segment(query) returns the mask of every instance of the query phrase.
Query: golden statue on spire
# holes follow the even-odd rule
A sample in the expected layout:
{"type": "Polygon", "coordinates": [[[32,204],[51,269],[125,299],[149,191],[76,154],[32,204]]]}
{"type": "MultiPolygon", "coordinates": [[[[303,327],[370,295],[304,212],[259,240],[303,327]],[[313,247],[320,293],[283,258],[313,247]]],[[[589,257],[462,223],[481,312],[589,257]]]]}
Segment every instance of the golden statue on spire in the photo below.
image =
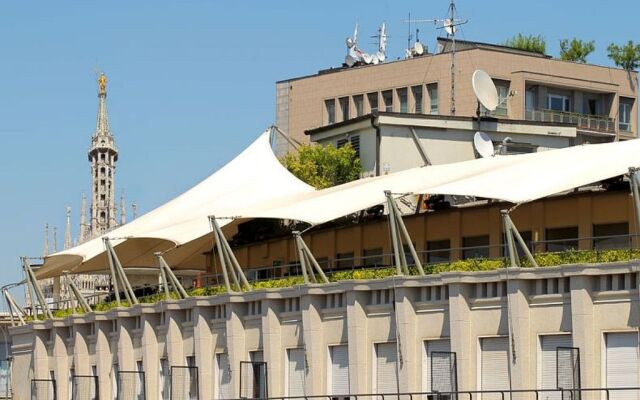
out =
{"type": "Polygon", "coordinates": [[[105,95],[106,93],[106,89],[107,79],[105,74],[104,73],[100,73],[100,75],[98,79],[99,90],[99,94],[101,95],[105,95]]]}

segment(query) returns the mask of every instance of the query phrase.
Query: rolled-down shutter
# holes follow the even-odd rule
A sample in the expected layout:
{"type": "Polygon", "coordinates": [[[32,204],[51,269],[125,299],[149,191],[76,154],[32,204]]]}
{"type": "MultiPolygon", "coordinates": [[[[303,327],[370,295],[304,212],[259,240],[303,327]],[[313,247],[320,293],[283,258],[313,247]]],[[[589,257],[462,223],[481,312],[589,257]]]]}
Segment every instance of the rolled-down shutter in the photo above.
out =
{"type": "Polygon", "coordinates": [[[218,378],[217,399],[229,399],[233,398],[232,392],[231,379],[231,372],[228,355],[225,353],[216,354],[216,359],[218,378]]]}
{"type": "MultiPolygon", "coordinates": [[[[557,348],[562,347],[567,348],[572,346],[572,336],[569,334],[563,334],[559,335],[546,335],[540,337],[541,343],[541,359],[540,361],[541,369],[540,373],[541,381],[538,386],[542,389],[557,389],[557,348]]],[[[557,400],[562,397],[560,392],[544,392],[544,399],[557,400]]]]}
{"type": "MultiPolygon", "coordinates": [[[[497,391],[510,389],[509,379],[508,350],[508,337],[500,337],[498,338],[484,338],[480,340],[481,348],[481,390],[486,391],[496,390],[497,391]]],[[[494,394],[482,394],[482,400],[490,400],[501,399],[501,395],[498,393],[494,394]]]]}
{"type": "Polygon", "coordinates": [[[331,346],[330,349],[331,375],[331,395],[346,395],[350,393],[349,382],[348,353],[348,345],[339,345],[337,346],[331,346]]]}
{"type": "Polygon", "coordinates": [[[439,340],[434,340],[424,341],[424,348],[422,368],[423,372],[424,391],[428,392],[432,391],[432,352],[450,352],[451,350],[450,339],[441,339],[439,340]]]}
{"type": "Polygon", "coordinates": [[[304,349],[287,349],[288,359],[288,389],[287,396],[291,397],[298,396],[304,396],[305,394],[304,386],[305,380],[305,356],[304,349]]]}
{"type": "MultiPolygon", "coordinates": [[[[638,367],[639,362],[638,353],[638,332],[625,332],[623,333],[607,333],[605,337],[606,343],[606,387],[610,388],[633,387],[639,387],[639,382],[638,376],[639,372],[638,367]]],[[[637,391],[633,390],[627,391],[610,391],[610,400],[618,400],[637,399],[638,395],[637,391]]]]}
{"type": "Polygon", "coordinates": [[[375,345],[376,361],[376,393],[398,393],[397,358],[397,349],[395,341],[388,343],[379,343],[375,345]]]}

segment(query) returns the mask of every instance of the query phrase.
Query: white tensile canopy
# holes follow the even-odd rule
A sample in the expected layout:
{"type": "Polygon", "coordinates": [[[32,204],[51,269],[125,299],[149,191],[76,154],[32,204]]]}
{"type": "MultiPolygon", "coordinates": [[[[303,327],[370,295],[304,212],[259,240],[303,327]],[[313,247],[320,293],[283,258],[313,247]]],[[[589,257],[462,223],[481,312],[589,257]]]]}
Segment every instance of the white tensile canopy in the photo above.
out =
{"type": "MultiPolygon", "coordinates": [[[[299,220],[314,224],[322,223],[383,203],[385,199],[384,191],[390,190],[396,197],[407,194],[445,194],[484,197],[516,203],[526,202],[627,173],[630,167],[640,166],[640,140],[591,145],[585,145],[522,155],[498,156],[442,165],[415,168],[383,176],[363,179],[323,190],[315,190],[296,179],[283,168],[268,147],[268,138],[266,133],[239,156],[199,185],[163,206],[108,234],[112,238],[129,237],[117,246],[116,250],[124,266],[151,266],[156,264],[153,253],[160,250],[169,250],[164,256],[173,269],[204,269],[202,253],[211,249],[212,242],[208,217],[274,218],[299,220]]],[[[103,250],[101,239],[97,239],[72,249],[48,257],[38,273],[39,277],[52,276],[65,269],[75,272],[100,271],[106,269],[105,257],[97,257],[103,250]]]]}

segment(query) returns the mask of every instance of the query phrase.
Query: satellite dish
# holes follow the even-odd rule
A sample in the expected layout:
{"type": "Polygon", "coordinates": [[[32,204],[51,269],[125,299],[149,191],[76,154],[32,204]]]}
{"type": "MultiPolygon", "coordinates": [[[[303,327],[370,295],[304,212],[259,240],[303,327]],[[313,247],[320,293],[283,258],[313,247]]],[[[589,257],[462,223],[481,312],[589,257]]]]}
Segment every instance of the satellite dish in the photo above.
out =
{"type": "Polygon", "coordinates": [[[416,42],[414,45],[414,51],[416,55],[423,55],[424,53],[424,47],[420,42],[416,42]]]}
{"type": "Polygon", "coordinates": [[[352,38],[351,37],[347,37],[346,40],[346,44],[348,48],[352,48],[355,44],[352,38]]]}
{"type": "Polygon", "coordinates": [[[347,55],[345,58],[345,63],[348,67],[352,67],[355,65],[357,60],[353,57],[351,55],[347,55]]]}
{"type": "Polygon", "coordinates": [[[474,143],[474,147],[477,153],[483,158],[491,157],[494,156],[495,152],[493,144],[489,136],[485,133],[481,131],[477,131],[474,136],[473,143],[474,143]]]}
{"type": "Polygon", "coordinates": [[[366,53],[365,52],[362,56],[363,60],[366,64],[371,64],[371,63],[373,59],[371,55],[366,53]]]}
{"type": "Polygon", "coordinates": [[[472,87],[478,101],[489,111],[494,111],[499,104],[499,99],[497,90],[490,76],[484,70],[477,70],[473,72],[472,81],[472,87]]]}
{"type": "Polygon", "coordinates": [[[375,65],[379,64],[380,61],[377,55],[378,54],[375,54],[371,56],[372,62],[375,65]]]}
{"type": "Polygon", "coordinates": [[[386,58],[386,54],[384,52],[380,51],[378,51],[376,55],[377,57],[380,62],[384,62],[386,58]]]}
{"type": "Polygon", "coordinates": [[[457,31],[457,29],[452,20],[450,19],[446,19],[444,22],[444,28],[448,35],[451,35],[457,31]]]}

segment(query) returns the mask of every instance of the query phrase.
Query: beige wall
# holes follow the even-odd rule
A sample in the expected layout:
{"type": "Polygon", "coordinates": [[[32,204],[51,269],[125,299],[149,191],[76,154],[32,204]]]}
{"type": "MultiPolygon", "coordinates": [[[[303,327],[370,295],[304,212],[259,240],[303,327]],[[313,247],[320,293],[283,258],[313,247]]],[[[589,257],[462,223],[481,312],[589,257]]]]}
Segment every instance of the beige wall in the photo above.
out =
{"type": "MultiPolygon", "coordinates": [[[[577,94],[573,100],[577,112],[582,112],[581,92],[601,93],[606,103],[611,104],[601,111],[612,118],[616,118],[618,111],[618,95],[637,99],[636,76],[621,69],[568,62],[546,58],[515,54],[504,51],[484,49],[468,49],[457,52],[456,97],[457,116],[475,116],[477,103],[471,87],[471,77],[474,70],[483,69],[493,78],[510,82],[510,90],[516,94],[508,100],[508,117],[512,119],[525,119],[525,88],[529,85],[539,85],[556,87],[577,94]]],[[[450,54],[443,53],[377,65],[337,70],[312,76],[282,81],[277,84],[278,98],[277,119],[287,126],[289,134],[300,140],[307,140],[304,131],[326,125],[326,112],[323,100],[356,95],[399,88],[409,88],[415,85],[438,84],[439,114],[448,115],[450,107],[450,54]],[[282,97],[286,95],[289,99],[285,110],[282,97]]],[[[633,134],[637,133],[637,100],[632,115],[633,134]]],[[[409,94],[409,111],[415,110],[412,96],[409,94]]],[[[350,102],[350,115],[355,117],[355,105],[350,102]]],[[[341,122],[340,109],[336,106],[336,120],[341,122]]],[[[395,94],[394,111],[399,111],[399,103],[395,94]]],[[[365,101],[364,114],[370,112],[367,101],[365,101]]],[[[422,87],[426,100],[426,87],[422,87]]]]}
{"type": "Polygon", "coordinates": [[[478,390],[479,340],[484,337],[509,336],[508,307],[511,315],[513,344],[518,357],[511,364],[513,389],[532,389],[540,386],[538,370],[540,365],[539,336],[549,334],[572,333],[573,345],[580,348],[583,387],[603,387],[603,334],[612,331],[635,331],[638,326],[638,290],[628,282],[637,278],[638,262],[509,271],[508,280],[504,271],[469,273],[448,273],[423,277],[398,277],[381,280],[356,281],[172,301],[31,324],[11,329],[14,356],[13,379],[16,398],[29,398],[29,380],[34,377],[45,378],[52,368],[57,373],[59,398],[66,398],[68,369],[72,361],[77,372],[87,373],[91,365],[100,365],[100,398],[110,398],[110,368],[115,359],[122,370],[131,369],[135,361],[142,360],[145,366],[147,398],[158,398],[158,367],[160,358],[168,357],[171,365],[184,365],[184,357],[194,353],[200,379],[200,398],[217,398],[218,371],[214,366],[214,354],[224,352],[230,356],[234,397],[239,393],[239,362],[248,360],[249,351],[262,350],[268,366],[270,396],[284,396],[287,370],[284,356],[288,348],[305,348],[307,356],[306,392],[309,396],[327,394],[328,345],[348,344],[351,393],[371,393],[374,389],[375,364],[373,354],[375,344],[400,340],[403,363],[398,368],[401,392],[418,392],[424,390],[422,349],[425,340],[450,339],[452,351],[457,353],[460,390],[478,390]],[[327,299],[342,296],[342,306],[330,307],[327,299]],[[615,283],[625,276],[627,284],[605,286],[610,275],[615,283]],[[448,289],[448,296],[437,298],[427,293],[448,289]],[[388,301],[375,301],[383,291],[391,295],[388,301]],[[287,307],[293,299],[299,301],[299,308],[287,307]],[[250,304],[259,304],[260,308],[252,314],[250,304]],[[556,287],[547,293],[542,287],[556,287]]]}

